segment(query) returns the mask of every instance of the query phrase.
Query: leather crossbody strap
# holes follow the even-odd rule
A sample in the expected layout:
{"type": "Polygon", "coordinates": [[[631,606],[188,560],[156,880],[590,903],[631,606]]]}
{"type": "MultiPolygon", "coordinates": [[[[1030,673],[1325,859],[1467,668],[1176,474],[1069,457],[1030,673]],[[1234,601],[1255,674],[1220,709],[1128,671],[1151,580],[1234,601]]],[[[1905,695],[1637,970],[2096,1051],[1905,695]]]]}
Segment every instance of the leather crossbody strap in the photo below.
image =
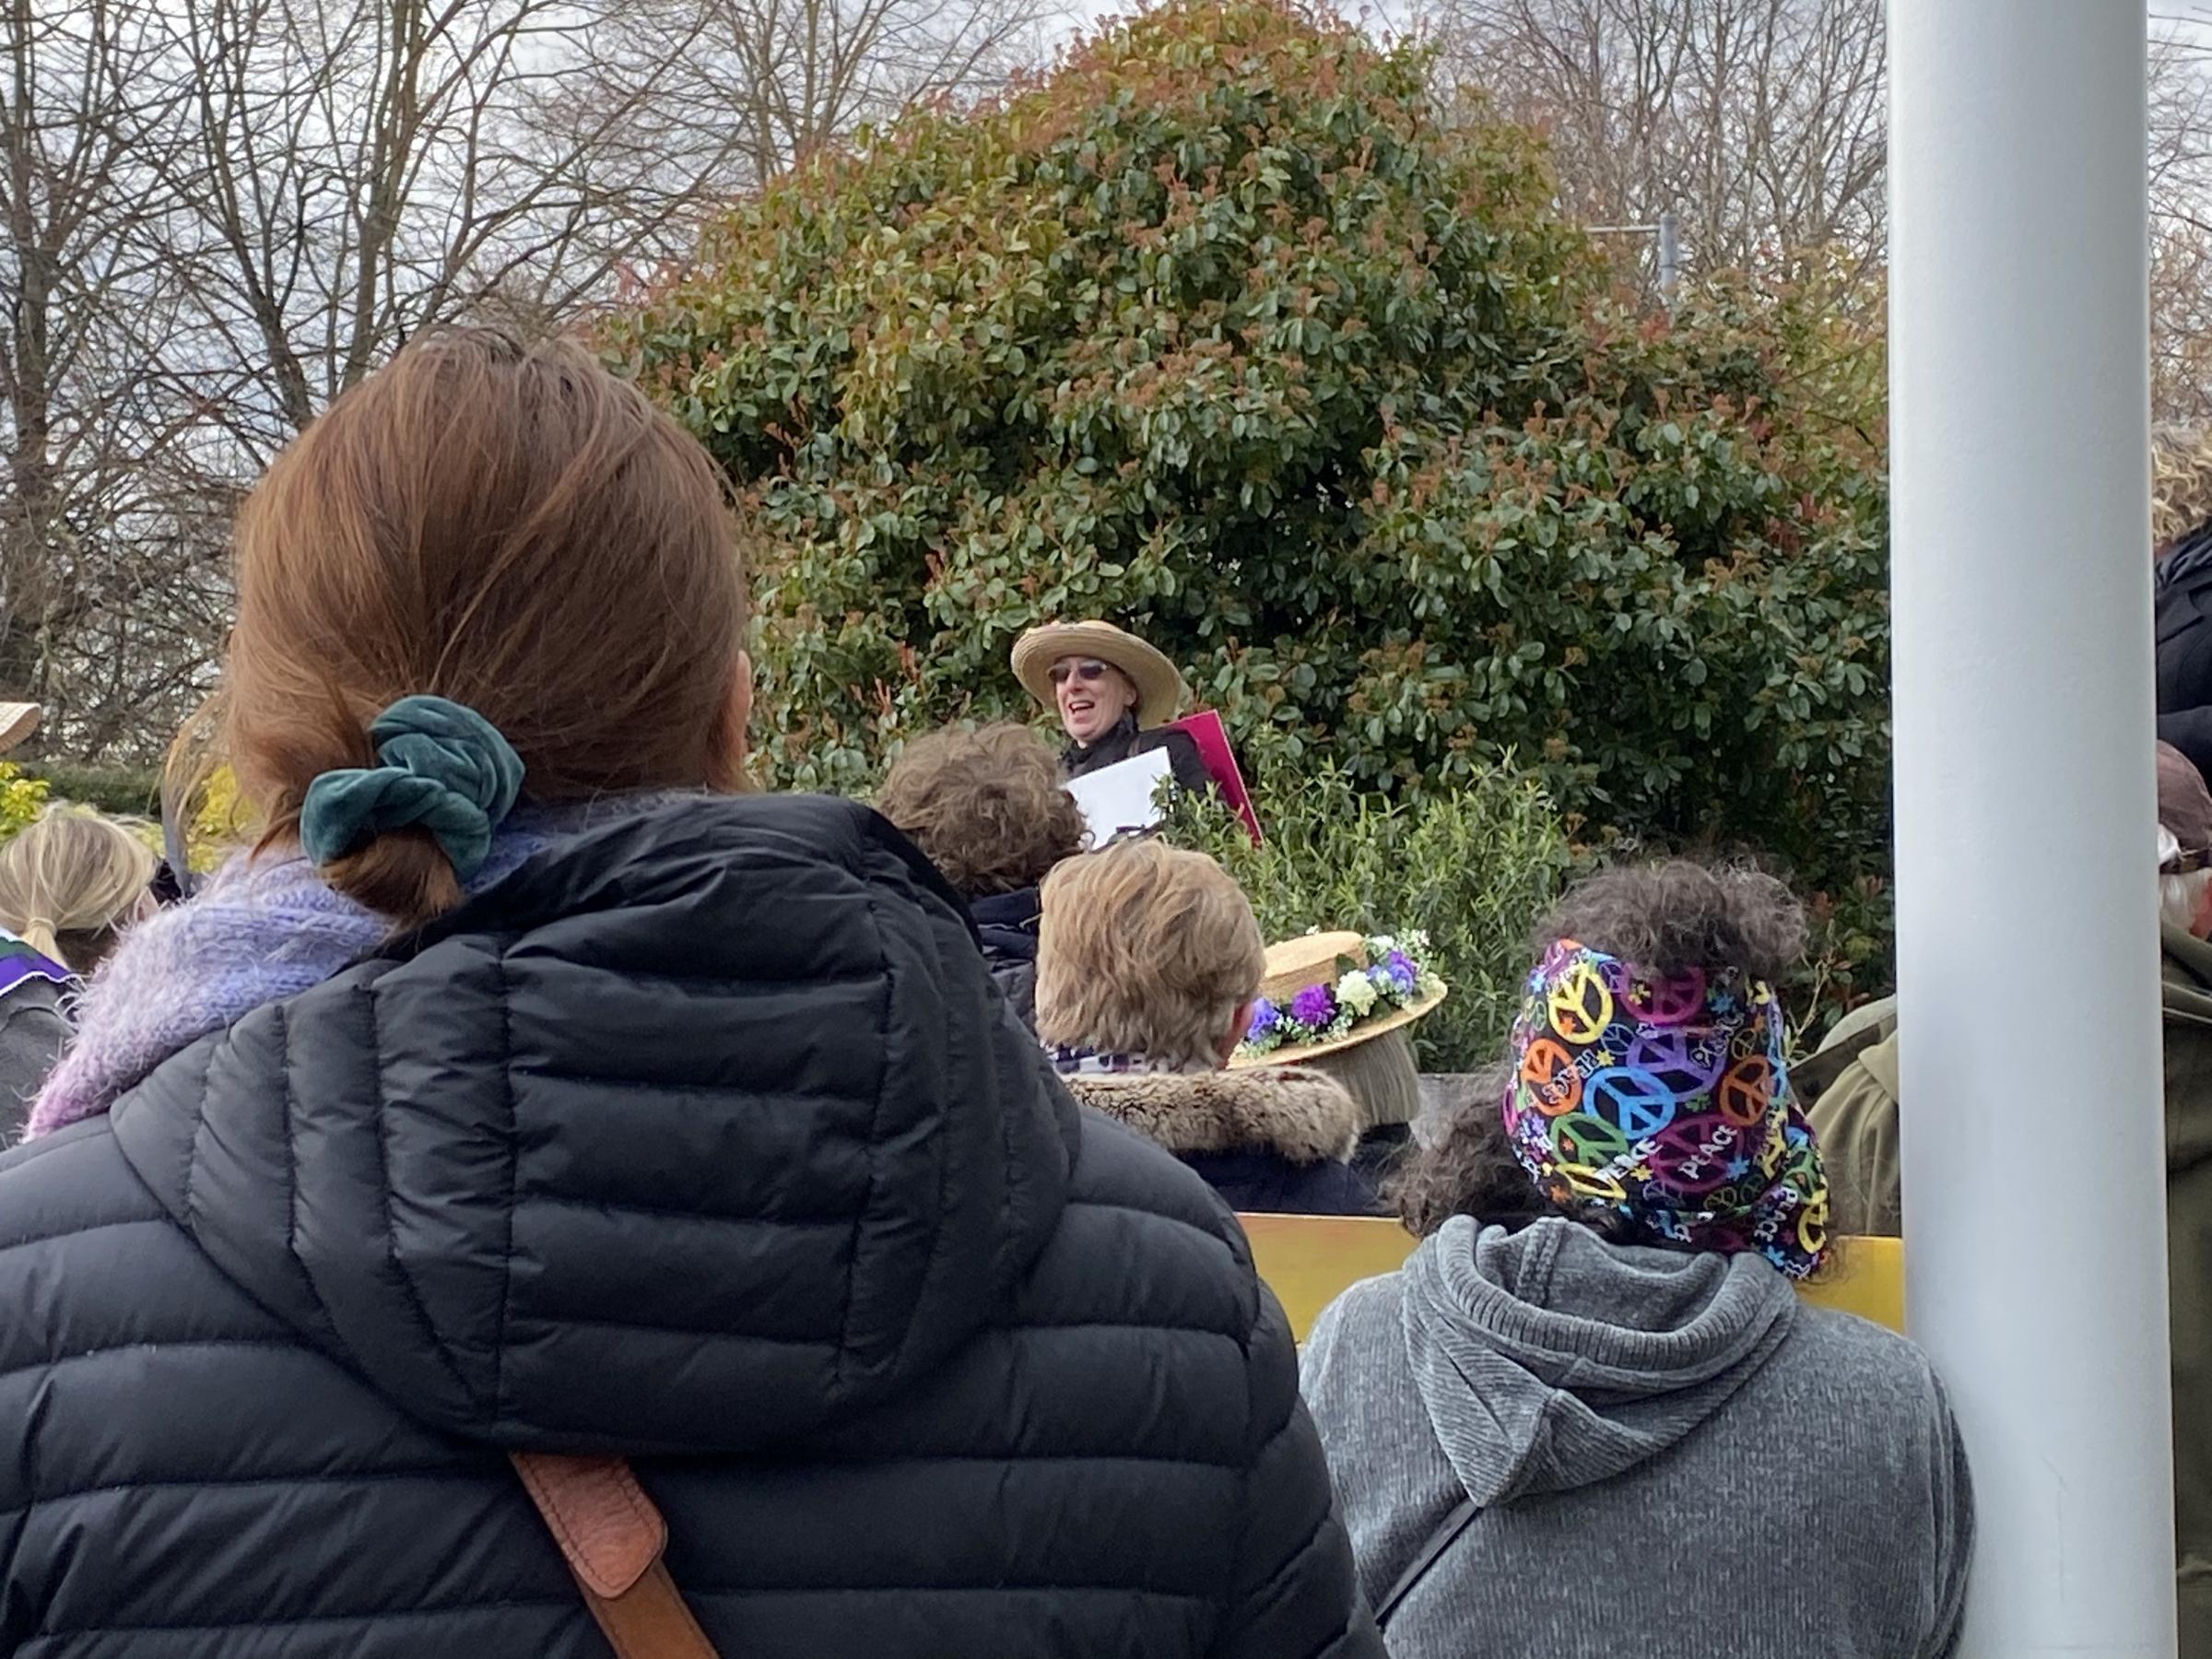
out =
{"type": "Polygon", "coordinates": [[[586,1603],[619,1659],[720,1659],[670,1577],[662,1558],[667,1536],[665,1520],[623,1458],[517,1453],[511,1459],[563,1555],[586,1603]]]}
{"type": "Polygon", "coordinates": [[[1471,1499],[1463,1497],[1427,1539],[1373,1612],[1378,1629],[1384,1628],[1397,1611],[1400,1605],[1439,1559],[1473,1522],[1480,1511],[1471,1499]]]}

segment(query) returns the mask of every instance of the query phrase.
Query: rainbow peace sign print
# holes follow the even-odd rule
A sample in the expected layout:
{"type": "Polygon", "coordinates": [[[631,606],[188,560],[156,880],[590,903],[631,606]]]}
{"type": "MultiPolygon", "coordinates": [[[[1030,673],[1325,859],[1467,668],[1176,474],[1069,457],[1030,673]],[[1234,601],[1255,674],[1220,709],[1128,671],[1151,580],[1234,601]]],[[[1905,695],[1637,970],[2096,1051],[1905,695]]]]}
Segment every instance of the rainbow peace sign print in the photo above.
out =
{"type": "Polygon", "coordinates": [[[1758,1251],[1793,1279],[1812,1272],[1826,1249],[1829,1193],[1817,1146],[1790,1093],[1783,1049],[1783,1009],[1771,987],[1733,969],[1696,970],[1670,978],[1658,978],[1574,941],[1560,941],[1532,971],[1512,1035],[1512,1072],[1501,1110],[1519,1160],[1557,1203],[1613,1209],[1650,1238],[1724,1252],[1758,1251]]]}

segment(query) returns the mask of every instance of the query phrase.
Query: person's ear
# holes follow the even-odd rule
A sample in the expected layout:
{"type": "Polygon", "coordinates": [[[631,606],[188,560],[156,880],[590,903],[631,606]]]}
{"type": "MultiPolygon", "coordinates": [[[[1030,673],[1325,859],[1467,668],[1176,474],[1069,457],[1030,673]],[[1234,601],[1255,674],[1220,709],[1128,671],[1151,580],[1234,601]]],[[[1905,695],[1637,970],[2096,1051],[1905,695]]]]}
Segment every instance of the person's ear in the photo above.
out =
{"type": "Polygon", "coordinates": [[[1249,1031],[1256,999],[1244,1002],[1238,1007],[1229,1030],[1217,1048],[1220,1063],[1225,1068],[1249,1031]]]}

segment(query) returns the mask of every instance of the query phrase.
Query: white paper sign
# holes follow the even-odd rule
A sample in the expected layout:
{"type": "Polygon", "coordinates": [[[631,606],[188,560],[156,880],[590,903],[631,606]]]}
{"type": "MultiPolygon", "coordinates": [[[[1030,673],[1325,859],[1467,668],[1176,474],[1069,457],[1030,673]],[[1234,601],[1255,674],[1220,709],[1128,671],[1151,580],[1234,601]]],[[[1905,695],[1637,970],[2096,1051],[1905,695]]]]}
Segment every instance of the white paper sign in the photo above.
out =
{"type": "Polygon", "coordinates": [[[1121,832],[1150,829],[1161,817],[1156,800],[1159,782],[1171,775],[1171,759],[1163,748],[1141,754],[1070,781],[1066,787],[1084,814],[1090,831],[1089,846],[1100,847],[1121,832]]]}

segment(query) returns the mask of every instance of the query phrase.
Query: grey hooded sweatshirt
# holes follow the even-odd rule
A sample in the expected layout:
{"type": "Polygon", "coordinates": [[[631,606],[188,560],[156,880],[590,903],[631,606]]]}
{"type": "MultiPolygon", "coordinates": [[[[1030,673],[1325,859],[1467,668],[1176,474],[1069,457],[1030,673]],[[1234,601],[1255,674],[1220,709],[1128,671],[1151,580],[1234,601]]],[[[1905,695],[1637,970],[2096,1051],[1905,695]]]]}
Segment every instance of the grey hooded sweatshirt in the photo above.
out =
{"type": "Polygon", "coordinates": [[[1401,1273],[1355,1285],[1322,1314],[1302,1357],[1302,1386],[1327,1450],[1368,1600],[1378,1605],[1464,1495],[1479,1506],[1474,1519],[1406,1596],[1385,1632],[1393,1659],[1614,1659],[1626,1654],[1695,1654],[1700,1659],[1928,1659],[1954,1650],[1972,1541],[1971,1497],[1964,1453],[1940,1384],[1916,1347],[1863,1320],[1806,1306],[1763,1258],[1613,1246],[1573,1222],[1547,1218],[1512,1234],[1460,1218],[1423,1243],[1401,1273]]]}

